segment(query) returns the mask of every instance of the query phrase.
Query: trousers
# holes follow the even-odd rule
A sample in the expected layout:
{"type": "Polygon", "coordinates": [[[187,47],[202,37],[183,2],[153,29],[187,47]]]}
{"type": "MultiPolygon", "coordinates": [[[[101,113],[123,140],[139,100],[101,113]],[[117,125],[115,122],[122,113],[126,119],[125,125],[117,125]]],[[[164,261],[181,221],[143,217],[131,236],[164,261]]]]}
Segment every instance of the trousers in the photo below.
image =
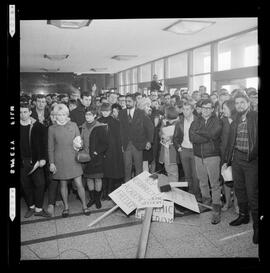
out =
{"type": "Polygon", "coordinates": [[[28,207],[34,205],[39,208],[43,207],[44,194],[45,188],[45,181],[44,172],[43,168],[38,167],[32,174],[28,175],[29,171],[31,170],[33,166],[30,159],[23,159],[23,165],[21,166],[20,175],[20,179],[22,187],[24,192],[25,198],[26,203],[28,207]]]}
{"type": "Polygon", "coordinates": [[[134,163],[135,171],[135,176],[143,172],[143,151],[138,150],[131,142],[129,142],[125,151],[124,152],[123,156],[124,158],[125,178],[125,182],[129,181],[131,179],[132,175],[132,167],[134,163]]]}
{"type": "Polygon", "coordinates": [[[204,199],[211,199],[210,189],[209,187],[208,180],[208,176],[210,181],[212,196],[212,203],[222,205],[221,198],[221,187],[219,179],[220,175],[220,157],[218,156],[209,157],[205,158],[202,158],[195,156],[195,164],[200,186],[202,197],[204,199]]]}

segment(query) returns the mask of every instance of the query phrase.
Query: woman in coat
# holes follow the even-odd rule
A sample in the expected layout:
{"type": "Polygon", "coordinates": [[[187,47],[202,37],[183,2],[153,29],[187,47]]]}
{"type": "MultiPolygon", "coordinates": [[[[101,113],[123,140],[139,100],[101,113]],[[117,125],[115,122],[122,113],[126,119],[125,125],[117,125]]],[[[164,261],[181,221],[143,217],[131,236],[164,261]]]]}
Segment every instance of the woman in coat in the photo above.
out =
{"type": "MultiPolygon", "coordinates": [[[[231,124],[236,113],[234,100],[230,99],[232,100],[227,100],[223,102],[222,106],[223,116],[221,120],[222,120],[222,126],[221,143],[220,147],[221,155],[221,166],[223,165],[225,157],[226,149],[226,148],[228,141],[230,129],[230,124],[231,124]]],[[[222,209],[222,211],[227,211],[231,204],[231,199],[232,187],[230,187],[224,183],[223,188],[226,200],[224,205],[222,209]]],[[[239,211],[235,194],[234,195],[234,204],[235,210],[238,214],[239,211]]]]}
{"type": "Polygon", "coordinates": [[[108,103],[102,103],[100,108],[101,116],[98,120],[100,122],[108,125],[108,148],[105,155],[104,164],[104,168],[103,191],[103,196],[105,200],[108,199],[108,195],[115,189],[123,183],[124,177],[124,168],[123,153],[121,145],[120,128],[120,122],[111,115],[111,105],[108,103]]]}
{"type": "Polygon", "coordinates": [[[86,178],[90,196],[90,200],[87,205],[88,208],[95,204],[98,209],[102,206],[100,201],[102,186],[102,179],[104,175],[104,167],[105,153],[108,148],[107,125],[96,120],[97,114],[97,108],[91,107],[91,106],[86,108],[85,113],[85,117],[86,121],[83,125],[85,135],[87,131],[88,138],[82,135],[83,141],[83,147],[87,146],[91,160],[86,163],[83,173],[84,177],[86,178]]]}
{"type": "Polygon", "coordinates": [[[79,130],[76,123],[70,121],[68,117],[69,113],[68,107],[64,104],[57,104],[54,109],[56,124],[49,127],[48,140],[48,149],[50,166],[50,170],[53,174],[52,178],[56,180],[60,180],[61,192],[62,197],[64,204],[64,209],[62,213],[63,217],[69,217],[68,193],[68,189],[67,184],[69,179],[74,179],[75,183],[77,187],[79,197],[82,203],[83,213],[86,215],[90,215],[90,210],[86,207],[85,192],[84,188],[82,184],[82,169],[81,164],[76,161],[75,158],[76,152],[73,146],[73,142],[74,138],[80,135],[79,130]]]}

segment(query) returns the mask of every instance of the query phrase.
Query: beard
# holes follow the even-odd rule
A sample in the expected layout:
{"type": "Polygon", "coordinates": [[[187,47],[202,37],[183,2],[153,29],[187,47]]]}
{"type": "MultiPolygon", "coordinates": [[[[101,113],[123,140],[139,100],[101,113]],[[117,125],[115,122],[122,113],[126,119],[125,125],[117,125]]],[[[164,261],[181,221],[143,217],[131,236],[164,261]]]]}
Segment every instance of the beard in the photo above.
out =
{"type": "Polygon", "coordinates": [[[238,112],[241,116],[246,114],[249,109],[248,107],[246,110],[238,111],[238,112]]]}

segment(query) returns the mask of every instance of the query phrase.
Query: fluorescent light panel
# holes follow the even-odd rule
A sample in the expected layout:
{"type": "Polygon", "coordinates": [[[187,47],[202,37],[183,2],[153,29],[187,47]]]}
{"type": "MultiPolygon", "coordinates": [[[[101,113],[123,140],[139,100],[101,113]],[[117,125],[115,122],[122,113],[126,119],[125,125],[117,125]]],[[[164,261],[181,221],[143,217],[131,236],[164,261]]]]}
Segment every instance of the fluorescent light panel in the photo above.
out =
{"type": "Polygon", "coordinates": [[[75,29],[76,29],[84,27],[89,26],[91,20],[47,20],[47,24],[53,25],[60,28],[75,29]]]}
{"type": "Polygon", "coordinates": [[[48,59],[51,60],[56,61],[60,61],[68,58],[70,56],[67,54],[57,54],[53,55],[49,54],[51,55],[47,54],[44,54],[43,57],[48,59]]]}
{"type": "Polygon", "coordinates": [[[180,20],[175,23],[164,29],[162,30],[167,31],[177,34],[193,34],[199,32],[215,23],[216,22],[211,21],[207,21],[189,20],[180,20]]]}
{"type": "Polygon", "coordinates": [[[129,60],[137,57],[137,55],[116,55],[111,58],[119,61],[124,60],[129,60]]]}

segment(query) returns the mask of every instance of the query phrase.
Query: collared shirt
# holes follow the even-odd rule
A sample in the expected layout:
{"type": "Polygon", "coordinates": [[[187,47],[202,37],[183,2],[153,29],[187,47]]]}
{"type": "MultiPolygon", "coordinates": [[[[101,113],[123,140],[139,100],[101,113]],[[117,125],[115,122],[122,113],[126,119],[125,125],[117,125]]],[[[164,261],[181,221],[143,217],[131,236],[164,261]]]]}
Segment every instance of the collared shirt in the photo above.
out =
{"type": "Polygon", "coordinates": [[[237,130],[236,143],[235,148],[243,152],[248,153],[249,147],[248,136],[247,123],[247,119],[243,120],[239,123],[237,130]]]}
{"type": "Polygon", "coordinates": [[[184,132],[183,141],[181,145],[182,147],[187,148],[193,148],[193,146],[191,142],[190,143],[189,135],[189,131],[192,121],[193,123],[194,117],[192,114],[192,118],[188,121],[185,117],[184,120],[184,132]]]}
{"type": "Polygon", "coordinates": [[[131,108],[133,109],[127,109],[127,111],[128,117],[130,115],[132,119],[134,115],[135,108],[131,108]]]}

